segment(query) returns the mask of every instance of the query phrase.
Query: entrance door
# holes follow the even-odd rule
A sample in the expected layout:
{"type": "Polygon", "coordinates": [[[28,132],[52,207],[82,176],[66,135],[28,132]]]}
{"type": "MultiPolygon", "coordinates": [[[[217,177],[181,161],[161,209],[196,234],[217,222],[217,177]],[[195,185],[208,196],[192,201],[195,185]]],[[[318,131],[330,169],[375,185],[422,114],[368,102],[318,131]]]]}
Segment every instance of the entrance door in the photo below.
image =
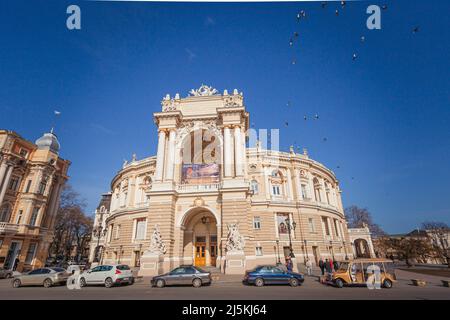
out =
{"type": "Polygon", "coordinates": [[[15,261],[17,257],[18,253],[20,249],[21,244],[22,243],[13,241],[10,246],[8,251],[4,266],[6,268],[5,269],[9,270],[13,269],[15,261]]]}
{"type": "Polygon", "coordinates": [[[313,253],[315,262],[315,265],[318,266],[319,262],[318,257],[317,246],[313,246],[312,249],[313,249],[313,253]]]}
{"type": "Polygon", "coordinates": [[[201,243],[197,242],[195,245],[195,266],[205,266],[206,264],[206,243],[201,243]]]}
{"type": "Polygon", "coordinates": [[[216,266],[217,247],[217,244],[215,243],[211,243],[210,246],[210,258],[211,262],[210,262],[212,266],[216,266]]]}

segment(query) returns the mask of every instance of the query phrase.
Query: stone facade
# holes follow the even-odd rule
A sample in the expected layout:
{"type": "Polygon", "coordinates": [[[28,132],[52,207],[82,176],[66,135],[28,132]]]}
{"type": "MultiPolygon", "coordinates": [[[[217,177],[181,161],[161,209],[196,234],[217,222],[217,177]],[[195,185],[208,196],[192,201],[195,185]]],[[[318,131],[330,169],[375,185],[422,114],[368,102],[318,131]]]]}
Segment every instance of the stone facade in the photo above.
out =
{"type": "MultiPolygon", "coordinates": [[[[249,115],[245,108],[243,94],[235,90],[231,93],[218,94],[216,90],[204,85],[185,98],[166,96],[162,101],[162,111],[154,113],[154,120],[158,127],[158,142],[157,155],[139,160],[134,156],[130,162],[126,161],[111,182],[111,203],[110,212],[105,222],[107,229],[103,259],[104,263],[120,262],[139,267],[141,275],[149,275],[168,270],[181,264],[194,264],[200,266],[214,266],[226,273],[240,273],[259,264],[283,262],[286,255],[293,256],[294,268],[310,259],[316,263],[320,258],[332,257],[338,261],[354,256],[344,216],[339,183],[333,172],[308,156],[306,151],[302,154],[295,153],[292,147],[290,152],[270,151],[258,142],[252,147],[247,147],[246,141],[252,137],[249,131],[249,115]],[[213,135],[218,147],[212,154],[219,170],[217,181],[201,182],[186,181],[185,171],[188,151],[195,149],[192,159],[196,157],[195,148],[195,135],[199,132],[203,139],[209,134],[213,135]],[[166,251],[155,254],[150,250],[152,235],[156,226],[166,251]],[[188,142],[193,140],[194,147],[188,142]]],[[[205,164],[204,154],[197,163],[205,164]]]]}
{"type": "Polygon", "coordinates": [[[59,143],[55,135],[51,132],[45,134],[34,143],[26,140],[13,131],[0,130],[0,267],[22,271],[44,266],[47,258],[49,245],[53,239],[53,231],[60,194],[64,182],[68,179],[67,172],[70,162],[59,157],[59,143]]]}

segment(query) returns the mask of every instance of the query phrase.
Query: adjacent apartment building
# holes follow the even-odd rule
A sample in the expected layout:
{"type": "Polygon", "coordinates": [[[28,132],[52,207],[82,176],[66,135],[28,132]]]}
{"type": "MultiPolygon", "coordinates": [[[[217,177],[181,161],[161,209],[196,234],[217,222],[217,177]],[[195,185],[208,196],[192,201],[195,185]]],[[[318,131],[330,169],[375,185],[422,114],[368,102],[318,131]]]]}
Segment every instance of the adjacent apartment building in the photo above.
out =
{"type": "Polygon", "coordinates": [[[43,266],[47,258],[49,246],[53,238],[53,230],[62,187],[68,178],[67,172],[71,162],[59,157],[60,145],[56,136],[52,131],[43,135],[34,143],[22,138],[17,132],[0,129],[0,267],[22,271],[28,270],[43,266]]]}

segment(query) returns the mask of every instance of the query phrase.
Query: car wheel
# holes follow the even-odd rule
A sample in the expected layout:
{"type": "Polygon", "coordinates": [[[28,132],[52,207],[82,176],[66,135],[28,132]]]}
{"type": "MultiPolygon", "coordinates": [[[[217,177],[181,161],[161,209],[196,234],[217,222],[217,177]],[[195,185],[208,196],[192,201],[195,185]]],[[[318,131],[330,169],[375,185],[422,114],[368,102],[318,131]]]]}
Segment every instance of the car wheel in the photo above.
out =
{"type": "Polygon", "coordinates": [[[383,287],[388,289],[392,288],[392,281],[388,280],[390,279],[385,279],[383,282],[383,287]]]}
{"type": "Polygon", "coordinates": [[[21,281],[19,279],[15,279],[12,284],[13,288],[19,288],[21,285],[21,281]]]}
{"type": "Polygon", "coordinates": [[[85,278],[81,278],[79,282],[80,286],[81,287],[85,287],[86,286],[86,282],[85,278]]]}
{"type": "Polygon", "coordinates": [[[197,278],[195,279],[194,279],[192,283],[193,285],[193,286],[197,288],[202,286],[202,282],[201,279],[197,278]]]}
{"type": "Polygon", "coordinates": [[[107,279],[106,277],[105,283],[105,287],[107,288],[111,288],[113,285],[113,281],[112,279],[108,277],[107,279]]]}
{"type": "Polygon", "coordinates": [[[295,278],[291,278],[289,281],[289,284],[293,287],[297,287],[299,285],[299,281],[295,278]]]}
{"type": "Polygon", "coordinates": [[[264,280],[261,278],[257,278],[255,281],[255,285],[258,287],[260,287],[264,286],[264,280]]]}
{"type": "Polygon", "coordinates": [[[45,288],[48,288],[52,286],[53,284],[52,280],[48,278],[44,280],[43,285],[45,288]]]}
{"type": "Polygon", "coordinates": [[[156,282],[156,286],[159,288],[163,288],[165,285],[165,281],[162,279],[158,279],[156,282]]]}
{"type": "Polygon", "coordinates": [[[345,285],[344,284],[343,280],[338,278],[338,279],[335,280],[336,287],[341,288],[345,285]]]}

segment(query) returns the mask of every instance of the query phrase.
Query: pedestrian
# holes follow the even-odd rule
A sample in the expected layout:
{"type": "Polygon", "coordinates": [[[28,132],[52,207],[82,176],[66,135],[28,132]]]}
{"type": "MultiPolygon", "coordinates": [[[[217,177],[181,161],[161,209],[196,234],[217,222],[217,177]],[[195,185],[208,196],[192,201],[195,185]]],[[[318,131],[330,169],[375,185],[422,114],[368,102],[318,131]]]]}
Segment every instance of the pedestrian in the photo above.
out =
{"type": "Polygon", "coordinates": [[[336,272],[339,268],[339,263],[336,261],[334,261],[333,264],[334,269],[336,272]]]}
{"type": "Polygon", "coordinates": [[[319,263],[319,268],[321,269],[321,273],[322,277],[324,275],[325,265],[324,260],[323,262],[322,258],[320,258],[319,263]]]}
{"type": "Polygon", "coordinates": [[[306,262],[306,267],[308,276],[311,276],[312,274],[312,263],[310,259],[308,258],[306,262]]]}
{"type": "Polygon", "coordinates": [[[333,271],[334,265],[333,259],[330,258],[329,262],[331,270],[333,271]]]}
{"type": "Polygon", "coordinates": [[[330,262],[331,261],[327,258],[326,260],[325,258],[325,269],[327,273],[332,273],[332,268],[330,262]]]}
{"type": "Polygon", "coordinates": [[[289,272],[292,272],[293,270],[293,263],[290,257],[287,257],[286,262],[286,267],[289,272]]]}
{"type": "Polygon", "coordinates": [[[14,262],[13,269],[13,271],[16,271],[17,268],[19,263],[19,259],[17,256],[14,262]]]}

